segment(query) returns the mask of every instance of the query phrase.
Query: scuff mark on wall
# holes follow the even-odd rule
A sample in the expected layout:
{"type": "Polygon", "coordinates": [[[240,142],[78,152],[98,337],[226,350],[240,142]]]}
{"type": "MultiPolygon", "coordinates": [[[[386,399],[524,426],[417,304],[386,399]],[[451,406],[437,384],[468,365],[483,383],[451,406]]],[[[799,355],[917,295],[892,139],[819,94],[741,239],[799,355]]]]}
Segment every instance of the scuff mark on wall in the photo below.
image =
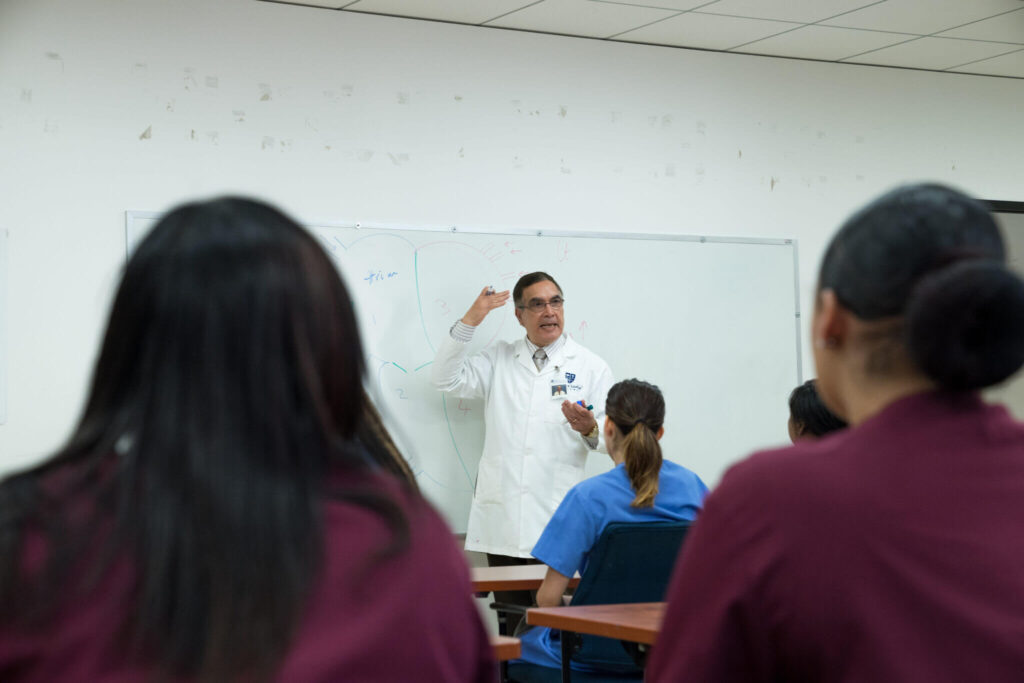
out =
{"type": "Polygon", "coordinates": [[[696,126],[696,133],[702,136],[706,136],[706,129],[707,127],[705,121],[697,121],[696,126]]]}
{"type": "Polygon", "coordinates": [[[150,124],[139,136],[139,140],[147,140],[151,139],[152,135],[152,127],[150,124]]]}
{"type": "Polygon", "coordinates": [[[44,133],[54,135],[59,132],[59,125],[57,121],[49,119],[45,119],[43,129],[44,133]]]}
{"type": "Polygon", "coordinates": [[[560,105],[558,115],[562,118],[566,118],[567,116],[568,111],[566,106],[564,105],[560,105]]]}
{"type": "Polygon", "coordinates": [[[273,98],[272,92],[272,88],[269,84],[263,83],[258,84],[258,86],[260,93],[259,101],[271,101],[273,98]]]}
{"type": "Polygon", "coordinates": [[[460,102],[463,101],[463,96],[459,95],[454,95],[454,99],[456,102],[460,102]]]}
{"type": "Polygon", "coordinates": [[[405,153],[401,153],[397,154],[387,153],[392,162],[394,166],[399,166],[405,163],[409,162],[410,158],[409,154],[405,153]]]}
{"type": "Polygon", "coordinates": [[[207,88],[215,89],[219,88],[219,78],[216,76],[207,76],[205,79],[205,84],[207,88]]]}
{"type": "Polygon", "coordinates": [[[263,136],[261,144],[261,149],[263,150],[274,149],[276,142],[274,138],[269,136],[263,136]]]}
{"type": "Polygon", "coordinates": [[[58,68],[60,73],[64,73],[64,61],[62,57],[59,53],[55,52],[47,52],[46,57],[49,61],[53,62],[58,68]]]}
{"type": "Polygon", "coordinates": [[[148,67],[146,63],[136,62],[132,68],[132,74],[136,77],[143,78],[147,75],[148,71],[148,67]]]}
{"type": "Polygon", "coordinates": [[[245,121],[246,114],[244,110],[233,110],[232,113],[235,119],[235,122],[241,123],[245,121]]]}
{"type": "Polygon", "coordinates": [[[210,143],[214,145],[219,145],[219,131],[212,131],[207,133],[207,138],[210,143]]]}
{"type": "Polygon", "coordinates": [[[661,120],[661,124],[662,128],[670,128],[673,120],[671,115],[666,114],[662,116],[661,120]]]}
{"type": "Polygon", "coordinates": [[[165,110],[169,112],[174,112],[175,110],[175,106],[176,102],[173,98],[166,103],[165,110]]]}
{"type": "Polygon", "coordinates": [[[665,165],[664,173],[666,177],[674,177],[676,174],[676,169],[675,165],[670,163],[665,165]]]}
{"type": "Polygon", "coordinates": [[[770,181],[770,191],[771,193],[774,189],[774,188],[779,181],[776,177],[772,177],[770,181]]]}
{"type": "Polygon", "coordinates": [[[195,76],[195,69],[191,67],[185,67],[184,70],[183,83],[185,91],[192,91],[198,87],[198,83],[195,76]]]}
{"type": "Polygon", "coordinates": [[[408,104],[410,100],[409,94],[405,92],[399,92],[396,94],[397,102],[398,104],[403,105],[408,104]]]}
{"type": "Polygon", "coordinates": [[[33,93],[32,89],[22,88],[20,96],[20,100],[25,103],[32,104],[33,93]]]}

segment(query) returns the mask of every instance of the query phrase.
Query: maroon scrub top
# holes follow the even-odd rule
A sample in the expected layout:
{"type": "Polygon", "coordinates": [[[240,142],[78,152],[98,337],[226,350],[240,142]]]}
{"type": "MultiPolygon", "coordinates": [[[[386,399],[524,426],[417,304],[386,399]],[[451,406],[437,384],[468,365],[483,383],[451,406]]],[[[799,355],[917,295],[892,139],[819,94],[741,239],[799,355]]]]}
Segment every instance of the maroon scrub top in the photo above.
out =
{"type": "Polygon", "coordinates": [[[685,546],[670,591],[666,617],[648,669],[648,681],[903,682],[1024,682],[1024,428],[1001,407],[985,405],[976,395],[935,392],[901,399],[855,428],[815,441],[756,455],[730,469],[707,503],[685,546]]]}
{"type": "MultiPolygon", "coordinates": [[[[486,681],[490,683],[498,677],[490,644],[473,599],[467,564],[448,527],[430,505],[419,496],[401,491],[393,479],[373,476],[374,485],[399,499],[411,526],[410,546],[402,555],[366,570],[366,559],[390,537],[380,516],[351,503],[329,502],[325,509],[325,563],[291,647],[275,678],[280,681],[303,683],[335,681],[486,681]]],[[[124,620],[133,573],[128,562],[119,562],[90,597],[66,605],[41,632],[24,633],[0,627],[0,681],[51,683],[55,681],[138,682],[153,680],[153,668],[127,662],[114,636],[124,620]]],[[[38,537],[27,552],[29,556],[42,549],[38,537]]]]}

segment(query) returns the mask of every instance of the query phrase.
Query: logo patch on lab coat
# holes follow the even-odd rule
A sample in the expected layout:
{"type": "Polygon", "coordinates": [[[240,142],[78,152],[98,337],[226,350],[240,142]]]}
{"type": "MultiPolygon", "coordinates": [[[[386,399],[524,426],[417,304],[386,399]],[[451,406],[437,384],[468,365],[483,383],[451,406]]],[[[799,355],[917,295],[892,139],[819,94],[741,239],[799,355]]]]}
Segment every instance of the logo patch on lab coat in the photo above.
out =
{"type": "Polygon", "coordinates": [[[576,376],[574,373],[566,372],[565,375],[566,381],[570,384],[574,382],[576,376]]]}

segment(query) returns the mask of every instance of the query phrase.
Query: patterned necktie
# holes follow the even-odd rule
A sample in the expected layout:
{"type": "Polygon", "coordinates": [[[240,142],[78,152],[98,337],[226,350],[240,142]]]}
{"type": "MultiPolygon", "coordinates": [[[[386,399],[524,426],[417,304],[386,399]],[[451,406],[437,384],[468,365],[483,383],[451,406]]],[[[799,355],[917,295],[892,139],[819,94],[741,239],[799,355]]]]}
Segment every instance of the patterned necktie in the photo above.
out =
{"type": "Polygon", "coordinates": [[[547,355],[543,348],[538,348],[536,352],[533,355],[533,359],[536,367],[539,372],[545,365],[547,361],[547,355]]]}

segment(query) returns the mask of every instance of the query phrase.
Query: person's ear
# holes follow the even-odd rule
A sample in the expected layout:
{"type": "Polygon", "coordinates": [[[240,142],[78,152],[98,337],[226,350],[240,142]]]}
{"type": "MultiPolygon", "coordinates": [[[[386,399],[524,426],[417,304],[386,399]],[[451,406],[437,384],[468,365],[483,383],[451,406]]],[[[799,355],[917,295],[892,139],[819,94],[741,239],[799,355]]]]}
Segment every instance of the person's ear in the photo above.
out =
{"type": "Polygon", "coordinates": [[[604,424],[604,435],[606,443],[610,441],[615,437],[615,433],[617,429],[614,423],[610,418],[606,416],[604,424]]]}
{"type": "Polygon", "coordinates": [[[664,433],[664,428],[663,426],[658,429],[658,430],[655,435],[656,436],[656,440],[660,440],[662,437],[664,433]]]}
{"type": "Polygon", "coordinates": [[[838,300],[833,290],[829,289],[819,291],[818,300],[812,325],[812,340],[816,350],[840,348],[846,340],[849,330],[848,319],[848,313],[838,300]]]}
{"type": "Polygon", "coordinates": [[[518,308],[519,307],[514,307],[515,317],[516,315],[517,320],[521,326],[526,327],[522,317],[522,309],[518,308]]]}

